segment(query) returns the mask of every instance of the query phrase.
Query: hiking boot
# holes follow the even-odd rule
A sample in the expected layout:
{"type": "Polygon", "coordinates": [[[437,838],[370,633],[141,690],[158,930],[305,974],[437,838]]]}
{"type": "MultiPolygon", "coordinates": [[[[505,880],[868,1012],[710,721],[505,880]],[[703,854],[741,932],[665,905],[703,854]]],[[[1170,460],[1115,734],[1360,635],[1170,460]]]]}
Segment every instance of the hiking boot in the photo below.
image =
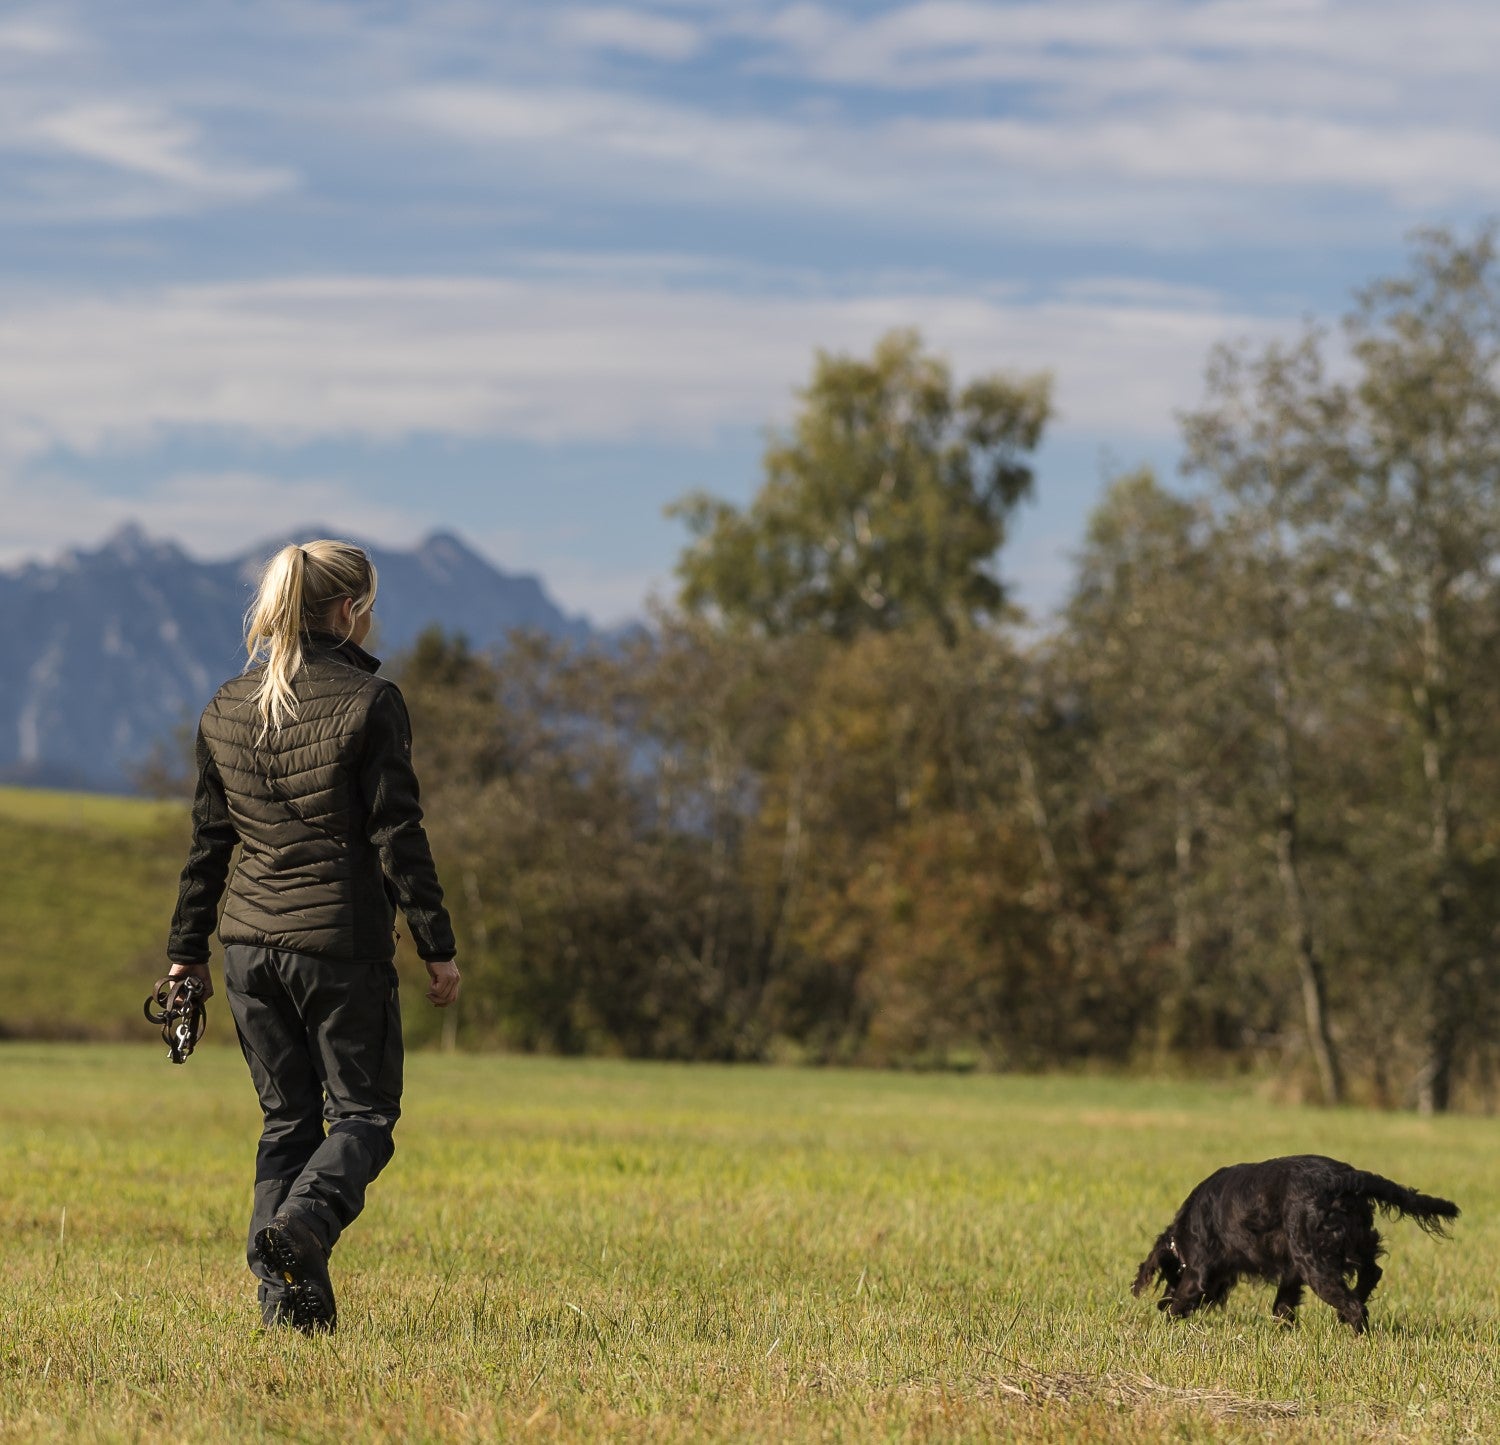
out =
{"type": "Polygon", "coordinates": [[[336,1303],[327,1265],[327,1255],[313,1230],[293,1214],[277,1216],[255,1236],[255,1247],[259,1258],[285,1281],[290,1309],[290,1323],[304,1334],[331,1332],[336,1328],[336,1303]]]}

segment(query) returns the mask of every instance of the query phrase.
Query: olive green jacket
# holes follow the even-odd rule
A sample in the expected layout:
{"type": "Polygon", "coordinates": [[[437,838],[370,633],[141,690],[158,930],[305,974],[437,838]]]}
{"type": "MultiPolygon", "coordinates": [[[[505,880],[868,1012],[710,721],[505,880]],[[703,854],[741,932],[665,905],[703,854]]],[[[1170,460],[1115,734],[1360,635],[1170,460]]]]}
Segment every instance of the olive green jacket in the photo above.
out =
{"type": "Polygon", "coordinates": [[[298,717],[262,737],[262,717],[250,698],[260,676],[256,669],[225,682],[202,714],[197,740],[198,777],[193,809],[193,837],[170,933],[167,955],[175,963],[205,963],[216,924],[221,942],[254,944],[343,961],[390,962],[394,952],[395,905],[404,912],[420,957],[444,960],[455,954],[453,934],[422,822],[418,784],[411,763],[410,719],[397,686],[375,674],[380,662],[353,644],[315,633],[303,640],[303,664],[291,682],[298,701],[298,717]],[[236,845],[240,854],[231,878],[229,869],[236,845]]]}

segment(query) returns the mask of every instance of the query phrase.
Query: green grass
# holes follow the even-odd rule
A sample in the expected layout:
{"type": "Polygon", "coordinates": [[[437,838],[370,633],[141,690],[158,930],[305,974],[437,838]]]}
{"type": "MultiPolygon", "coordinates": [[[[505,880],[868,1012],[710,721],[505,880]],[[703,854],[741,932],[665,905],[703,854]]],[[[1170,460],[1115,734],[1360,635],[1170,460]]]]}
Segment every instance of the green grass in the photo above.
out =
{"type": "Polygon", "coordinates": [[[1452,1440],[1500,1438],[1497,1122],[1278,1108],[1241,1087],[1094,1080],[932,1076],[415,1055],[396,1159],[335,1258],[343,1326],[331,1341],[260,1333],[240,1250],[257,1118],[241,1060],[223,1048],[171,1069],[158,1048],[15,1044],[0,1048],[0,1439],[346,1440],[548,1439],[1452,1440]],[[1270,1322],[1268,1288],[1242,1286],[1225,1310],[1173,1326],[1127,1292],[1132,1269],[1190,1184],[1221,1162],[1301,1150],[1324,1150],[1461,1202],[1466,1214],[1451,1245],[1393,1223],[1387,1277],[1373,1299],[1373,1333],[1360,1340],[1314,1300],[1293,1332],[1270,1322]]]}

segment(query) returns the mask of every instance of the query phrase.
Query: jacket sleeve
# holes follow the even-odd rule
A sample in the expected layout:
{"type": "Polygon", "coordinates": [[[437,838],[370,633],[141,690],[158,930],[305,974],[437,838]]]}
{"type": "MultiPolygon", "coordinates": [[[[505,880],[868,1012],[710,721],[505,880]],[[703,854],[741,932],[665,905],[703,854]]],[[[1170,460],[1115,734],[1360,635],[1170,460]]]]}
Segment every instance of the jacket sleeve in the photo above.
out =
{"type": "Polygon", "coordinates": [[[455,940],[422,820],[418,783],[411,761],[411,726],[404,700],[395,685],[386,685],[373,704],[366,723],[360,771],[360,789],[368,811],[368,837],[378,851],[381,867],[407,920],[418,954],[425,961],[447,961],[456,954],[455,940]]]}
{"type": "Polygon", "coordinates": [[[209,938],[217,926],[219,906],[238,836],[229,812],[223,784],[200,727],[194,748],[198,775],[192,810],[193,833],[188,858],[181,874],[178,899],[170,930],[167,955],[172,963],[201,964],[209,960],[209,938]]]}

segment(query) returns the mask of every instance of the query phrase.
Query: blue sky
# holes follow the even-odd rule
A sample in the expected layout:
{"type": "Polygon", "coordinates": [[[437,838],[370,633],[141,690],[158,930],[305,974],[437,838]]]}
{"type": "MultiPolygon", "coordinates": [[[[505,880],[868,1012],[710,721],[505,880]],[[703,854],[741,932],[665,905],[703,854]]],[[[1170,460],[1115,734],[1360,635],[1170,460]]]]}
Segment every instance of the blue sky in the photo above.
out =
{"type": "Polygon", "coordinates": [[[683,536],[661,508],[692,487],[748,498],[766,429],[786,423],[815,347],[862,351],[890,325],[916,325],[960,372],[1052,370],[1060,413],[1038,462],[1038,489],[1001,566],[1038,611],[1058,600],[1083,521],[1109,469],[1174,462],[1175,412],[1194,403],[1207,350],[1221,339],[1264,339],[1342,312],[1352,287],[1399,264],[1414,224],[1468,225],[1494,211],[1500,187],[1500,11],[1472,0],[1292,0],[850,4],[685,0],[613,4],[272,0],[19,0],[0,12],[0,566],[96,540],[129,517],[210,557],[307,519],[390,543],[455,528],[507,568],[539,572],[566,607],[614,623],[668,579],[683,536]]]}

